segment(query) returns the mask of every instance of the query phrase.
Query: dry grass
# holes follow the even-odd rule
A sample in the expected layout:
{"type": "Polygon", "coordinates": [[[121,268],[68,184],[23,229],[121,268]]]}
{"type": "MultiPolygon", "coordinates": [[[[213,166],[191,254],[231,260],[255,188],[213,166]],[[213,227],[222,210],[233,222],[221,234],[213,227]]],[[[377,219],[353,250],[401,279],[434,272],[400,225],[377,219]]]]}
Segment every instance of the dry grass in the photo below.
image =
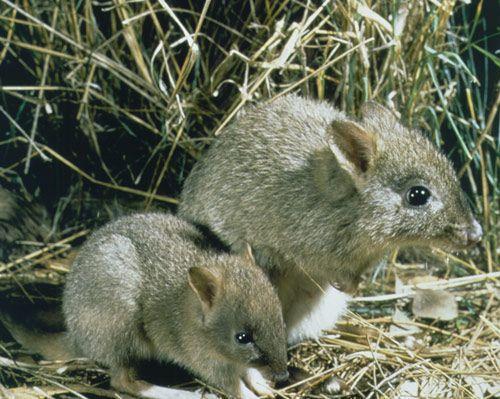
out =
{"type": "MultiPolygon", "coordinates": [[[[175,205],[182,181],[199,154],[246,103],[274,98],[291,91],[329,100],[348,112],[355,112],[363,101],[374,98],[397,110],[407,122],[423,128],[454,161],[487,235],[478,249],[455,256],[436,250],[433,257],[426,259],[430,272],[452,282],[445,287],[459,299],[459,317],[445,323],[411,317],[411,298],[397,290],[396,276],[421,271],[423,262],[402,262],[395,255],[365,280],[360,295],[375,297],[367,301],[355,301],[345,324],[362,328],[336,331],[319,342],[307,342],[290,350],[291,364],[313,375],[309,380],[278,391],[279,397],[322,397],[403,398],[405,390],[424,397],[449,398],[493,397],[491,389],[499,380],[498,185],[498,81],[491,81],[500,60],[487,49],[491,39],[482,32],[486,19],[483,0],[470,5],[454,0],[374,1],[226,0],[198,2],[176,0],[42,1],[0,0],[0,120],[4,137],[0,137],[0,182],[39,197],[53,215],[51,243],[33,252],[0,265],[1,289],[39,282],[60,285],[68,268],[68,255],[86,233],[93,220],[83,220],[70,204],[85,195],[115,197],[129,201],[140,199],[141,209],[160,204],[175,205]],[[321,382],[332,375],[344,379],[352,392],[335,395],[320,393],[321,382]],[[400,338],[390,334],[395,324],[419,327],[419,331],[400,338]],[[408,312],[408,321],[394,320],[395,308],[408,312]]],[[[105,372],[85,363],[39,365],[30,363],[13,344],[6,344],[0,358],[0,395],[8,397],[116,396],[105,387],[105,372]]]]}

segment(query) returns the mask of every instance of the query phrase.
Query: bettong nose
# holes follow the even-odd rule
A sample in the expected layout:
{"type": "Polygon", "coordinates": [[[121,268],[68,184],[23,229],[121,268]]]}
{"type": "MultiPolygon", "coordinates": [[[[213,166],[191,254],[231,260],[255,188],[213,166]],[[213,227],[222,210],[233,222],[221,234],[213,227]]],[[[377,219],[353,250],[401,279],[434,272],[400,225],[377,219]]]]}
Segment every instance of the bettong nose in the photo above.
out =
{"type": "Polygon", "coordinates": [[[278,372],[274,372],[273,374],[273,378],[275,382],[283,382],[288,380],[289,378],[289,373],[286,369],[285,371],[278,372]]]}

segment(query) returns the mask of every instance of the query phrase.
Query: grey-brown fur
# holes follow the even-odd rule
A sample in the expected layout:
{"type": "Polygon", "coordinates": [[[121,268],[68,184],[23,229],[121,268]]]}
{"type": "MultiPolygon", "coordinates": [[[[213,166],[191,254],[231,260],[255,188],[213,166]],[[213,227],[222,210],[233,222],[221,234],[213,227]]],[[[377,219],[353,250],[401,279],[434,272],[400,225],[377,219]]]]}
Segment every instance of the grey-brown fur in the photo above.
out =
{"type": "Polygon", "coordinates": [[[18,241],[43,241],[48,235],[50,230],[45,210],[40,206],[27,201],[19,196],[10,191],[0,187],[0,259],[8,260],[9,255],[15,255],[22,254],[22,247],[18,246],[18,241]]]}
{"type": "Polygon", "coordinates": [[[321,296],[321,289],[332,283],[347,291],[355,288],[363,271],[378,262],[390,249],[404,245],[432,245],[459,248],[478,241],[482,231],[471,213],[449,161],[419,132],[402,126],[390,111],[375,103],[368,103],[361,109],[361,120],[353,119],[325,102],[315,101],[289,94],[268,104],[247,107],[236,120],[221,133],[187,178],[181,197],[180,214],[189,220],[205,224],[236,251],[240,251],[246,241],[252,246],[258,263],[269,272],[278,289],[288,328],[298,323],[321,296]],[[407,187],[420,183],[429,187],[433,195],[428,207],[406,207],[404,198],[407,187]]]}
{"type": "Polygon", "coordinates": [[[58,345],[72,349],[68,355],[88,357],[110,367],[112,383],[117,389],[137,395],[152,397],[192,397],[187,393],[166,393],[165,388],[153,388],[135,379],[133,368],[137,359],[156,359],[174,362],[186,368],[209,383],[233,396],[248,398],[257,398],[247,387],[255,389],[247,372],[254,367],[268,368],[273,376],[286,376],[286,338],[279,300],[266,275],[248,259],[207,248],[202,233],[192,225],[175,216],[157,213],[150,213],[123,217],[97,230],[82,247],[73,264],[65,287],[63,303],[67,331],[64,337],[59,336],[58,345]],[[255,340],[255,345],[242,345],[235,342],[234,335],[241,330],[251,330],[255,340]]]}

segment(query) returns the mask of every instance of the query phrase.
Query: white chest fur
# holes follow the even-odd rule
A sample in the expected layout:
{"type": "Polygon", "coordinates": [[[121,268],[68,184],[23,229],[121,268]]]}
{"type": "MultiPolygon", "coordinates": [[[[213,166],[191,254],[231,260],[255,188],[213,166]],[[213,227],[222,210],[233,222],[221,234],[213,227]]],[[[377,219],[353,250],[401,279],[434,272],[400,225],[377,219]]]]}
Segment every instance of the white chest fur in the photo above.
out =
{"type": "MultiPolygon", "coordinates": [[[[301,316],[297,318],[287,314],[286,319],[299,319],[293,325],[289,326],[288,335],[288,344],[294,344],[300,342],[306,339],[315,339],[321,336],[323,330],[334,327],[339,318],[345,313],[350,296],[346,293],[342,292],[329,285],[324,291],[319,298],[310,299],[306,297],[301,298],[301,316]],[[304,308],[308,310],[303,312],[304,308]]],[[[293,312],[299,308],[295,306],[288,311],[293,312]]]]}

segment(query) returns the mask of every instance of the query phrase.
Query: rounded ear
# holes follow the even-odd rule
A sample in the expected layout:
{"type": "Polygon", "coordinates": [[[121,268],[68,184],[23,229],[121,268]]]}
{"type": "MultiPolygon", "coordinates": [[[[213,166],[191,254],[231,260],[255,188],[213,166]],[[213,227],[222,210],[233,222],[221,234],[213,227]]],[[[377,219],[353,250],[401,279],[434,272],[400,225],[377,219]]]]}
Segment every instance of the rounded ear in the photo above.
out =
{"type": "Polygon", "coordinates": [[[354,180],[362,179],[363,174],[369,170],[373,163],[377,152],[375,135],[367,130],[356,122],[348,120],[338,120],[332,122],[329,129],[330,147],[338,162],[341,168],[345,170],[354,180]]]}
{"type": "Polygon", "coordinates": [[[372,101],[366,101],[361,107],[360,112],[361,118],[365,120],[368,119],[377,120],[381,120],[393,124],[397,123],[398,119],[394,112],[379,103],[372,101]]]}
{"type": "Polygon", "coordinates": [[[221,289],[221,278],[205,267],[191,267],[188,272],[188,281],[191,288],[197,296],[201,303],[204,311],[211,309],[214,303],[216,298],[219,294],[221,289]]]}
{"type": "Polygon", "coordinates": [[[315,185],[329,200],[336,201],[348,196],[351,195],[356,188],[355,182],[350,175],[343,169],[329,146],[327,146],[316,151],[313,155],[311,164],[312,168],[312,174],[315,185]]]}

